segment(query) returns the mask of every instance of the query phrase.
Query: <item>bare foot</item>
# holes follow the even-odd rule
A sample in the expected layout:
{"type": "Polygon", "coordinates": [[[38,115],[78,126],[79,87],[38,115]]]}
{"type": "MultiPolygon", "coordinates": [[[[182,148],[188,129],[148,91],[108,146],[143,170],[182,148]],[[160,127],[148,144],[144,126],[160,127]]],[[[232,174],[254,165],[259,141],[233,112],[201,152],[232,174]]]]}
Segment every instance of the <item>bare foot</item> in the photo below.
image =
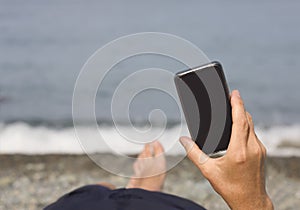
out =
{"type": "Polygon", "coordinates": [[[166,168],[166,161],[164,155],[164,150],[162,146],[157,140],[153,142],[145,145],[144,150],[139,154],[138,158],[134,164],[133,167],[135,174],[130,180],[126,188],[141,188],[146,190],[155,191],[161,191],[163,186],[166,174],[165,172],[166,168]]]}

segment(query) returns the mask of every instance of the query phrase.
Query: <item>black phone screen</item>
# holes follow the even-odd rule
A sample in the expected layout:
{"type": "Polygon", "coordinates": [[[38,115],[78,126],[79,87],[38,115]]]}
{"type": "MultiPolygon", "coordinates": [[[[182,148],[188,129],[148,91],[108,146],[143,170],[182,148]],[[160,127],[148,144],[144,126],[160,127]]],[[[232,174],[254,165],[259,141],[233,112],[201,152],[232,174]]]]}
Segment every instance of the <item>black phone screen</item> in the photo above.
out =
{"type": "Polygon", "coordinates": [[[224,73],[221,64],[217,62],[214,62],[198,67],[177,73],[175,77],[175,83],[189,130],[192,138],[196,143],[205,153],[210,154],[221,151],[226,150],[228,146],[231,134],[232,121],[231,114],[231,107],[229,99],[229,92],[224,73]]]}

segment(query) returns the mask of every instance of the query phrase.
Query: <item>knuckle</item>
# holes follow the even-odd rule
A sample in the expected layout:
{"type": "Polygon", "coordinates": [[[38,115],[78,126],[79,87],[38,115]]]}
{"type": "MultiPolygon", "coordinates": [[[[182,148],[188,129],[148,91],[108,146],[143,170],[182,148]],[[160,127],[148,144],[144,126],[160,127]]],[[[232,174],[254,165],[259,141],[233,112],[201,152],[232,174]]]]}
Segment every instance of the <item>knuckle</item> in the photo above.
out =
{"type": "Polygon", "coordinates": [[[263,144],[261,147],[263,156],[266,157],[267,155],[267,151],[265,146],[263,144]]]}
{"type": "Polygon", "coordinates": [[[238,122],[242,130],[247,131],[249,130],[249,125],[247,119],[246,119],[243,117],[242,116],[239,120],[239,122],[238,122]]]}
{"type": "Polygon", "coordinates": [[[261,142],[259,138],[257,138],[256,134],[255,136],[258,143],[258,147],[260,148],[261,154],[264,158],[265,157],[267,156],[267,150],[263,143],[261,142]]]}
{"type": "Polygon", "coordinates": [[[191,160],[193,160],[194,159],[192,153],[191,155],[191,151],[188,151],[187,153],[187,157],[191,160]]]}
{"type": "Polygon", "coordinates": [[[258,157],[262,155],[262,151],[260,147],[255,147],[253,150],[253,154],[254,156],[258,156],[258,157]]]}
{"type": "Polygon", "coordinates": [[[251,115],[248,111],[246,112],[249,118],[252,119],[252,116],[251,115]]]}
{"type": "Polygon", "coordinates": [[[239,106],[244,106],[243,100],[238,100],[237,102],[239,106]]]}
{"type": "Polygon", "coordinates": [[[246,151],[241,151],[239,152],[235,155],[234,162],[238,164],[243,164],[247,161],[248,157],[247,159],[247,155],[246,151]]]}
{"type": "Polygon", "coordinates": [[[248,112],[247,111],[247,116],[250,122],[252,122],[253,119],[250,113],[248,112]]]}
{"type": "Polygon", "coordinates": [[[243,164],[247,162],[247,158],[244,156],[239,156],[235,159],[235,163],[240,165],[243,164]]]}
{"type": "Polygon", "coordinates": [[[199,168],[202,174],[205,178],[208,178],[210,174],[210,173],[207,167],[202,167],[201,169],[199,168]]]}
{"type": "Polygon", "coordinates": [[[196,165],[198,165],[198,158],[197,160],[198,154],[193,151],[189,151],[187,154],[188,158],[196,165]]]}
{"type": "Polygon", "coordinates": [[[260,147],[259,143],[255,143],[257,144],[251,149],[251,154],[255,157],[259,157],[263,156],[263,152],[261,146],[260,147]]]}

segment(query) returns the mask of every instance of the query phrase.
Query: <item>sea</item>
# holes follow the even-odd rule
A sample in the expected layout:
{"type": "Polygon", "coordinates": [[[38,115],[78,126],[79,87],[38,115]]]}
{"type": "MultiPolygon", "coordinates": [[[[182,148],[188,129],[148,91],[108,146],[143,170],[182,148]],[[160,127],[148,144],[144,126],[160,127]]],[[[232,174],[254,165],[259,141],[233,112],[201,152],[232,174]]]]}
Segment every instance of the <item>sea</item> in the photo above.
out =
{"type": "MultiPolygon", "coordinates": [[[[300,156],[300,13],[300,1],[259,0],[247,1],[221,0],[203,1],[199,0],[185,1],[163,0],[141,1],[136,0],[124,1],[119,0],[107,1],[54,0],[48,1],[29,0],[25,1],[13,0],[0,0],[0,154],[82,154],[88,151],[77,133],[84,133],[90,138],[98,138],[99,132],[111,143],[109,148],[100,143],[87,152],[112,152],[110,148],[116,148],[113,152],[132,153],[140,149],[127,144],[128,139],[121,132],[143,139],[143,131],[151,129],[160,134],[164,133],[168,137],[162,137],[165,148],[179,139],[179,134],[189,135],[179,113],[180,106],[166,92],[150,89],[136,95],[129,107],[118,105],[116,112],[125,112],[130,117],[129,121],[118,115],[112,120],[111,105],[114,92],[123,80],[138,70],[149,68],[157,68],[166,69],[173,74],[186,68],[182,63],[161,55],[139,55],[124,60],[113,67],[95,97],[95,122],[84,115],[84,110],[75,131],[72,115],[72,99],[76,81],[84,65],[93,53],[108,43],[120,37],[143,32],[152,32],[172,34],[189,41],[201,49],[210,60],[216,60],[222,63],[230,89],[240,89],[247,110],[252,114],[258,136],[268,149],[268,153],[273,156],[300,156]],[[161,118],[150,117],[153,110],[161,110],[166,118],[165,124],[160,122],[161,118]],[[116,121],[120,129],[116,128],[116,121]]],[[[146,81],[137,79],[130,82],[137,87],[146,81]]],[[[143,140],[132,143],[142,146],[143,140]]],[[[174,150],[173,155],[182,151],[174,150]]],[[[152,137],[160,139],[160,135],[152,137]]]]}

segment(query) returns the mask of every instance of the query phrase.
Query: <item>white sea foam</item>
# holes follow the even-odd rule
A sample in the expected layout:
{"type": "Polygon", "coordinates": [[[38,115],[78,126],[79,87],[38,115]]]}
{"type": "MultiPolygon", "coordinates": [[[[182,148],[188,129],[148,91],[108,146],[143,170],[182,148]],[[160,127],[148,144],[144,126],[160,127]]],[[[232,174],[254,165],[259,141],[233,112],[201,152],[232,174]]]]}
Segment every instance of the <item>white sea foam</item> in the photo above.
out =
{"type": "Polygon", "coordinates": [[[257,134],[260,139],[264,144],[267,149],[269,155],[274,156],[300,156],[300,127],[299,123],[294,125],[286,126],[275,126],[267,129],[259,128],[256,129],[257,134]]]}
{"type": "MultiPolygon", "coordinates": [[[[106,141],[99,140],[86,147],[81,146],[83,142],[78,140],[73,127],[58,129],[41,126],[31,126],[22,122],[6,125],[1,125],[0,130],[0,154],[51,154],[55,153],[62,154],[82,154],[86,152],[93,153],[97,152],[101,153],[108,152],[122,153],[123,154],[137,153],[142,149],[142,144],[137,144],[130,142],[116,131],[113,127],[106,127],[101,129],[101,134],[106,141]]],[[[266,147],[270,156],[300,156],[300,125],[292,125],[290,126],[277,126],[266,129],[261,127],[256,128],[257,134],[266,147]]],[[[184,151],[178,142],[179,135],[188,135],[186,128],[179,134],[180,126],[176,126],[172,128],[166,129],[163,136],[159,138],[166,150],[170,154],[183,154],[184,151]]],[[[99,135],[97,129],[93,129],[90,127],[80,127],[79,131],[84,134],[87,138],[93,138],[99,135]]],[[[135,132],[133,128],[128,128],[128,133],[135,132]]]]}
{"type": "MultiPolygon", "coordinates": [[[[20,122],[12,124],[0,126],[0,154],[13,154],[17,153],[22,154],[51,154],[55,153],[78,154],[82,154],[86,152],[91,153],[104,153],[109,152],[127,154],[138,153],[142,148],[145,139],[149,139],[149,136],[141,134],[143,139],[138,144],[130,141],[123,136],[112,126],[101,127],[101,130],[85,126],[77,128],[77,133],[80,133],[81,138],[79,139],[73,127],[57,129],[41,126],[31,126],[25,123],[20,122]],[[98,137],[101,132],[102,139],[98,137]]],[[[178,126],[165,130],[164,134],[159,139],[162,143],[166,151],[170,154],[183,154],[184,151],[178,141],[179,136],[188,134],[186,127],[182,133],[178,133],[179,128],[181,127],[178,126]]],[[[135,136],[136,130],[132,128],[125,128],[127,127],[121,129],[126,131],[127,135],[135,136]]],[[[153,128],[153,133],[160,133],[160,129],[153,128]]]]}

